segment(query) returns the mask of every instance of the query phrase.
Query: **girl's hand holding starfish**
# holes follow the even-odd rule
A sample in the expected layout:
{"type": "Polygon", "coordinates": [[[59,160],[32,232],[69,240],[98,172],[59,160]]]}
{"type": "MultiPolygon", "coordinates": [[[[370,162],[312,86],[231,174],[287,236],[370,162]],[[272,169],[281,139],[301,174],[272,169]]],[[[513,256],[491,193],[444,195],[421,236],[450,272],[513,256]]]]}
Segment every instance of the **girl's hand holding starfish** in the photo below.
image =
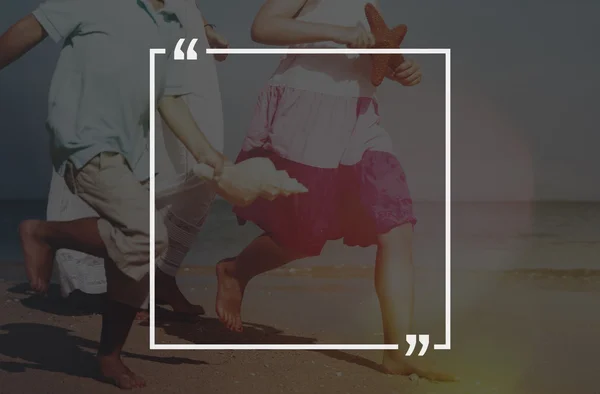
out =
{"type": "MultiPolygon", "coordinates": [[[[376,46],[376,41],[374,35],[363,25],[360,23],[353,27],[340,29],[339,34],[334,41],[341,44],[345,44],[351,48],[370,48],[376,46]]],[[[422,78],[422,74],[420,66],[414,60],[406,59],[396,70],[390,69],[388,73],[388,78],[397,82],[405,86],[414,86],[420,83],[422,78]]]]}
{"type": "Polygon", "coordinates": [[[397,82],[405,86],[414,86],[420,83],[422,79],[422,72],[419,64],[414,61],[410,59],[406,59],[398,68],[394,70],[390,68],[388,75],[388,78],[397,82]]]}
{"type": "Polygon", "coordinates": [[[362,24],[360,23],[353,27],[344,27],[339,30],[339,35],[334,41],[340,44],[346,44],[350,48],[369,48],[375,46],[375,36],[362,24]]]}

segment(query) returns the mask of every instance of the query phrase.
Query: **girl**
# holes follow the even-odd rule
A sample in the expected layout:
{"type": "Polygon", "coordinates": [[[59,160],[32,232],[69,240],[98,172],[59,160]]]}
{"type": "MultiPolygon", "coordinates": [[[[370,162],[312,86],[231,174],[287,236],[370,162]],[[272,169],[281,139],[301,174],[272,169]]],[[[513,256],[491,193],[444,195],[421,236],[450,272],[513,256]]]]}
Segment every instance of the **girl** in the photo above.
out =
{"type": "MultiPolygon", "coordinates": [[[[391,139],[379,124],[378,104],[370,77],[370,56],[324,55],[299,55],[285,57],[259,97],[255,115],[237,161],[255,157],[269,157],[279,169],[285,170],[309,189],[309,193],[275,201],[258,200],[248,207],[234,209],[241,222],[250,220],[263,229],[265,234],[256,239],[235,258],[222,261],[217,265],[218,287],[216,311],[224,325],[234,331],[242,331],[240,312],[244,291],[249,281],[258,274],[274,269],[294,260],[319,255],[326,241],[343,238],[345,244],[362,246],[377,245],[375,268],[375,283],[382,313],[385,344],[406,344],[405,335],[411,332],[413,300],[412,233],[416,222],[404,171],[393,152],[391,139]]],[[[252,29],[253,41],[271,45],[338,47],[369,47],[375,44],[374,38],[368,31],[364,8],[368,0],[267,0],[256,17],[252,29]]],[[[406,375],[415,374],[435,380],[452,380],[452,377],[418,368],[404,357],[405,349],[384,352],[383,367],[388,373],[406,375]]],[[[421,81],[420,68],[411,61],[407,61],[396,70],[391,70],[388,77],[406,86],[413,86],[421,81]]]]}

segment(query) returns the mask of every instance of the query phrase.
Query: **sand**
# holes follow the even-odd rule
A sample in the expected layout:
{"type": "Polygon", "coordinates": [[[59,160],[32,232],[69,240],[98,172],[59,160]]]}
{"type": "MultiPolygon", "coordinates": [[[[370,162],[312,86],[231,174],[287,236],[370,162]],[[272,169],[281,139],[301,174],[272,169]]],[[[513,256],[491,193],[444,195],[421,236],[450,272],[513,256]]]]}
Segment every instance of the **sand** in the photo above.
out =
{"type": "MultiPolygon", "coordinates": [[[[471,394],[486,393],[509,394],[599,394],[600,363],[596,360],[600,350],[600,272],[589,270],[558,271],[536,270],[519,270],[504,272],[480,272],[461,270],[453,273],[453,300],[452,351],[428,351],[425,360],[461,377],[460,383],[441,384],[384,375],[377,370],[381,352],[233,351],[148,351],[148,327],[136,323],[126,347],[128,365],[147,379],[149,385],[143,392],[178,393],[364,393],[471,394]]],[[[201,322],[194,324],[160,321],[157,331],[157,342],[165,343],[381,343],[381,325],[369,267],[289,268],[261,277],[250,285],[244,311],[245,334],[224,333],[214,316],[215,280],[210,268],[183,269],[178,281],[188,297],[206,307],[208,314],[201,322]]],[[[61,300],[56,285],[48,297],[33,296],[17,275],[20,271],[15,264],[5,264],[0,287],[0,393],[112,393],[120,391],[97,379],[93,357],[99,335],[100,318],[95,308],[61,300]]],[[[439,287],[440,273],[422,269],[418,271],[417,333],[431,333],[431,344],[443,342],[443,289],[439,287]]]]}

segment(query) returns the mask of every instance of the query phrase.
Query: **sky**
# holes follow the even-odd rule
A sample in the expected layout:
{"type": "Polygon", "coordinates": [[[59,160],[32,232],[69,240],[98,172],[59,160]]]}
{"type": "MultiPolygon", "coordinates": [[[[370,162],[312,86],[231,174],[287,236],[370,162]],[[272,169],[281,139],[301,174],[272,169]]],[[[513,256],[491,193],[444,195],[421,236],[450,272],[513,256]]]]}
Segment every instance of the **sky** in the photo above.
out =
{"type": "MultiPolygon", "coordinates": [[[[562,1],[552,0],[504,1],[500,2],[424,0],[420,1],[381,0],[384,16],[390,25],[407,24],[408,31],[403,48],[450,48],[452,52],[452,168],[452,199],[462,201],[552,200],[600,201],[600,156],[597,152],[600,141],[597,122],[600,80],[597,68],[600,58],[594,31],[600,4],[589,0],[562,1]]],[[[0,124],[4,137],[0,147],[0,199],[43,199],[47,195],[51,173],[47,133],[44,127],[49,83],[60,48],[48,39],[17,62],[0,72],[0,124]]],[[[381,103],[382,122],[390,134],[407,176],[415,200],[444,200],[445,146],[444,55],[417,55],[411,57],[422,66],[424,77],[420,86],[408,88],[386,81],[378,93],[381,103]]],[[[277,65],[278,56],[234,55],[218,67],[226,126],[226,154],[233,158],[237,155],[252,115],[257,95],[277,65]]],[[[228,38],[232,47],[255,47],[249,33],[253,18],[263,1],[259,0],[198,1],[206,18],[228,38]]],[[[0,32],[34,9],[39,0],[2,1],[0,32]]]]}

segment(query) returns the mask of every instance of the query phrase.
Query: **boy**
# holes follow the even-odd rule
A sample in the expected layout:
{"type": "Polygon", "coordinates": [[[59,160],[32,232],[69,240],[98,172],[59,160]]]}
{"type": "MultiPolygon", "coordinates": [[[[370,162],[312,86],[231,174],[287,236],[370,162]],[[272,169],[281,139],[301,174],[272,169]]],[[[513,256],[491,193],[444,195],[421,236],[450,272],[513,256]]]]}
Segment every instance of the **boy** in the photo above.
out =
{"type": "MultiPolygon", "coordinates": [[[[147,306],[150,240],[148,227],[149,197],[147,186],[149,159],[146,153],[149,118],[149,48],[166,48],[169,56],[156,56],[156,81],[158,109],[166,123],[197,160],[214,168],[217,179],[222,172],[226,160],[206,139],[196,126],[181,96],[187,93],[177,67],[186,62],[172,62],[172,51],[178,39],[185,36],[175,14],[166,10],[161,0],[108,0],[101,2],[94,0],[52,0],[44,3],[0,36],[0,69],[13,62],[48,36],[64,43],[50,89],[47,127],[50,133],[53,165],[71,189],[99,214],[99,218],[86,218],[69,222],[26,221],[20,229],[29,279],[35,289],[48,279],[54,252],[62,248],[76,250],[105,259],[109,304],[103,316],[102,330],[98,359],[102,374],[121,388],[128,389],[145,386],[145,382],[123,364],[120,354],[137,311],[147,306]]],[[[158,257],[166,250],[168,242],[167,230],[162,220],[157,220],[155,232],[155,250],[158,257]]],[[[157,294],[162,285],[157,276],[157,294]]]]}
{"type": "MultiPolygon", "coordinates": [[[[196,161],[191,154],[162,121],[156,124],[156,184],[157,206],[164,205],[159,196],[172,185],[191,184],[193,188],[168,199],[164,208],[165,220],[169,241],[167,251],[156,261],[157,273],[165,287],[156,300],[171,306],[180,319],[187,321],[196,321],[199,315],[204,314],[204,309],[189,302],[177,286],[175,278],[179,268],[189,251],[208,214],[215,192],[210,186],[189,175],[196,161]]],[[[222,61],[227,57],[217,54],[213,60],[211,56],[199,56],[197,61],[185,61],[186,87],[189,93],[183,96],[195,121],[215,149],[222,153],[224,144],[224,128],[219,85],[215,60],[222,61]]],[[[106,280],[102,259],[75,251],[64,249],[56,252],[54,264],[58,268],[62,292],[65,297],[76,289],[90,293],[106,293],[106,280]]],[[[197,38],[196,51],[201,54],[206,48],[227,48],[229,43],[205,19],[193,0],[171,0],[168,4],[170,10],[175,11],[186,32],[186,43],[197,38]]],[[[54,170],[48,204],[48,220],[64,221],[97,215],[94,211],[69,190],[62,177],[54,170]]],[[[148,312],[139,312],[136,319],[143,320],[148,317],[148,312]]],[[[47,279],[40,284],[48,285],[47,279]]],[[[45,288],[35,290],[45,292],[45,288]]]]}

